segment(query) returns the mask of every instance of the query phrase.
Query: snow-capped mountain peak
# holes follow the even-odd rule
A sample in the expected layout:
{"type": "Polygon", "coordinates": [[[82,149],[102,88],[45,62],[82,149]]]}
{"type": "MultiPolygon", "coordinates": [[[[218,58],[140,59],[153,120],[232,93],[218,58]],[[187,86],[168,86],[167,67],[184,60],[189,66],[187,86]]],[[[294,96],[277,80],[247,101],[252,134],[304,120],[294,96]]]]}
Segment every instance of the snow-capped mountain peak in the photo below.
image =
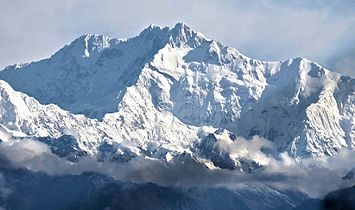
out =
{"type": "Polygon", "coordinates": [[[64,47],[56,53],[51,57],[58,62],[62,62],[65,60],[74,58],[77,63],[82,66],[86,66],[91,65],[98,59],[104,49],[109,48],[113,44],[115,44],[120,41],[117,39],[112,39],[108,37],[103,35],[91,34],[87,34],[78,38],[69,44],[64,47]]]}
{"type": "Polygon", "coordinates": [[[181,44],[185,44],[192,48],[199,46],[203,41],[207,41],[206,40],[203,35],[194,31],[184,23],[180,22],[182,23],[177,23],[174,28],[171,29],[171,40],[177,47],[181,47],[181,44]]]}
{"type": "Polygon", "coordinates": [[[178,23],[172,28],[151,25],[137,36],[129,39],[113,39],[105,36],[90,34],[80,37],[47,59],[26,65],[9,67],[0,72],[0,79],[9,83],[14,90],[6,88],[7,92],[19,95],[19,100],[9,100],[4,96],[0,108],[4,113],[0,118],[2,125],[11,130],[35,137],[48,137],[57,139],[65,135],[74,136],[80,148],[93,155],[99,154],[101,150],[109,145],[109,149],[120,154],[129,151],[127,157],[148,154],[153,157],[165,157],[180,153],[194,155],[194,149],[190,146],[200,140],[200,133],[213,132],[220,128],[249,139],[256,134],[272,141],[279,152],[287,151],[294,157],[304,157],[324,155],[335,155],[340,148],[355,146],[355,127],[354,122],[355,90],[354,79],[326,70],[319,65],[301,57],[278,62],[259,61],[246,57],[236,50],[217,41],[208,39],[191,29],[185,23],[178,23]],[[12,112],[17,111],[8,108],[7,103],[26,107],[26,113],[17,113],[16,118],[10,118],[12,112]]]}

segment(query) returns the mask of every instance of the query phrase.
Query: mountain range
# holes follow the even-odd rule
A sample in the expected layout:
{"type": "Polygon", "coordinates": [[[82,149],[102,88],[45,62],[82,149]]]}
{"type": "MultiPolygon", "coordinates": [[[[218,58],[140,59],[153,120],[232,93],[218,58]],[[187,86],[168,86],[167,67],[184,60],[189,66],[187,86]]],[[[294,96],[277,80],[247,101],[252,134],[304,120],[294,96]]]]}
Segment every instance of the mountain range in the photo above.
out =
{"type": "MultiPolygon", "coordinates": [[[[82,36],[65,46],[49,58],[35,62],[10,66],[0,71],[0,120],[1,128],[10,138],[47,138],[49,143],[56,139],[71,138],[83,155],[109,160],[145,156],[169,160],[184,153],[200,160],[218,167],[218,162],[211,160],[216,155],[236,166],[241,158],[246,158],[241,154],[229,154],[225,151],[216,151],[216,144],[221,141],[238,142],[240,138],[250,139],[254,136],[267,139],[272,142],[274,150],[279,153],[286,152],[292,157],[298,159],[323,156],[334,156],[341,148],[353,148],[355,144],[355,79],[327,70],[316,63],[300,57],[283,61],[269,62],[252,59],[232,48],[192,30],[185,23],[178,23],[172,28],[151,25],[137,36],[129,39],[117,39],[95,34],[89,34],[82,36]]],[[[250,160],[261,165],[259,160],[250,160]]]]}
{"type": "MultiPolygon", "coordinates": [[[[0,206],[12,209],[45,209],[53,207],[60,209],[103,209],[109,206],[115,209],[136,209],[144,207],[153,209],[151,199],[156,203],[155,209],[235,209],[318,209],[324,200],[310,197],[295,186],[290,190],[286,187],[299,183],[296,176],[317,176],[319,180],[328,180],[328,186],[338,185],[338,180],[330,184],[328,177],[339,178],[339,188],[353,185],[354,165],[346,169],[346,174],[319,169],[320,161],[300,169],[292,165],[322,158],[351,157],[343,151],[352,151],[355,146],[355,79],[328,70],[316,63],[301,57],[282,61],[261,61],[247,57],[235,49],[194,31],[184,23],[178,23],[173,28],[151,25],[134,38],[119,39],[93,34],[81,36],[46,59],[30,63],[8,66],[0,72],[0,206]],[[51,197],[38,196],[45,191],[62,199],[60,203],[51,197]],[[238,181],[237,188],[217,185],[238,181]],[[273,182],[283,180],[292,183],[284,187],[273,182]],[[294,174],[281,170],[286,170],[295,169],[294,174]],[[62,190],[61,184],[72,187],[62,190]],[[117,173],[126,180],[119,180],[117,173]],[[276,173],[270,173],[276,167],[276,173]]],[[[324,201],[345,192],[353,192],[354,187],[330,193],[324,201]]],[[[336,206],[339,199],[329,204],[336,206]]],[[[350,194],[343,199],[352,199],[350,194]]]]}

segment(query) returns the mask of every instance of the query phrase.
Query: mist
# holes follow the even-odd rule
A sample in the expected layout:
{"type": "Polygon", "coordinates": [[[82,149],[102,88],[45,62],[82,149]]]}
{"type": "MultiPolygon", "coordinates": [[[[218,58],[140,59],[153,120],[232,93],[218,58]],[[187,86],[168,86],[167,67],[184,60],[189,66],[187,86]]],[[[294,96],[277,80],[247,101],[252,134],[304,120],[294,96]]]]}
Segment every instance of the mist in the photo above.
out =
{"type": "MultiPolygon", "coordinates": [[[[35,140],[28,139],[22,140],[11,140],[0,144],[0,156],[8,160],[12,167],[17,168],[25,168],[37,172],[43,172],[49,175],[55,176],[62,175],[76,175],[86,172],[94,172],[108,176],[124,182],[133,182],[137,183],[152,182],[164,186],[189,187],[221,187],[236,188],[257,185],[265,185],[284,190],[294,190],[306,193],[310,196],[316,198],[323,196],[331,191],[349,186],[354,185],[354,180],[343,180],[342,177],[354,167],[355,151],[347,150],[340,151],[338,156],[334,157],[324,157],[312,159],[305,159],[301,161],[297,161],[290,157],[286,153],[282,153],[278,159],[264,154],[260,157],[261,150],[266,145],[270,146],[270,142],[265,139],[255,137],[250,141],[242,139],[243,143],[239,146],[244,150],[247,148],[251,149],[248,153],[251,158],[258,158],[262,157],[267,162],[262,171],[255,173],[248,174],[237,170],[225,170],[220,169],[212,170],[208,169],[203,165],[194,161],[188,156],[182,161],[176,161],[168,162],[159,160],[140,157],[135,158],[126,163],[100,162],[88,157],[83,157],[77,162],[71,162],[61,158],[52,153],[50,149],[44,144],[35,140]],[[254,155],[250,154],[255,152],[260,154],[254,155]]],[[[239,150],[236,145],[229,144],[227,147],[232,152],[239,150]]]]}

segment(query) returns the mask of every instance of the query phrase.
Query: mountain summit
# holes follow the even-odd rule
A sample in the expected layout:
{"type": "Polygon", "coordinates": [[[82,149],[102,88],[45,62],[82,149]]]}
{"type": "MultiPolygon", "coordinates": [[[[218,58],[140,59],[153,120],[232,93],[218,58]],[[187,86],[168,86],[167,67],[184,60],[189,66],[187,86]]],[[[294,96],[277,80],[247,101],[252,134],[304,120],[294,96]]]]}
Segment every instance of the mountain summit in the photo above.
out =
{"type": "MultiPolygon", "coordinates": [[[[178,23],[172,28],[163,28],[152,25],[147,28],[136,37],[128,39],[113,39],[105,36],[90,34],[80,37],[47,59],[21,66],[15,65],[0,71],[1,84],[0,123],[9,132],[37,138],[47,138],[56,139],[69,135],[73,136],[79,148],[88,154],[98,157],[102,156],[104,148],[109,149],[114,157],[150,156],[169,159],[178,154],[187,154],[208,160],[214,152],[195,148],[203,148],[198,144],[209,142],[216,143],[222,138],[235,135],[247,138],[257,135],[268,139],[274,143],[279,152],[287,151],[291,156],[298,158],[326,155],[336,155],[340,148],[353,148],[355,144],[355,80],[330,71],[302,57],[278,62],[268,62],[251,59],[243,55],[236,50],[217,41],[208,39],[201,34],[190,29],[186,24],[178,23]]],[[[238,160],[228,154],[224,157],[236,164],[238,160]]],[[[204,148],[214,148],[204,144],[204,148]]]]}

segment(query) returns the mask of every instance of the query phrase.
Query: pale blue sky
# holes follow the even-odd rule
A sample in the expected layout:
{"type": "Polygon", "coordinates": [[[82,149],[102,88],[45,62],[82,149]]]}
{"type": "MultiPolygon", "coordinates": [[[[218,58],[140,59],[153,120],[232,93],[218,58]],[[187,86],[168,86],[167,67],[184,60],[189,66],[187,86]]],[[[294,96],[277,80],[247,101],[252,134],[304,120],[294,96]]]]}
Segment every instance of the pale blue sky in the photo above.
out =
{"type": "Polygon", "coordinates": [[[125,38],[135,36],[144,28],[153,23],[162,26],[172,26],[177,22],[182,21],[186,23],[193,29],[202,33],[209,38],[214,38],[229,46],[235,47],[240,51],[250,57],[265,60],[281,60],[301,56],[315,61],[332,70],[355,76],[355,0],[292,0],[288,1],[280,0],[174,0],[85,0],[0,0],[0,24],[1,28],[0,39],[0,68],[19,62],[27,62],[48,57],[64,45],[83,34],[90,33],[106,34],[112,37],[125,38]]]}

